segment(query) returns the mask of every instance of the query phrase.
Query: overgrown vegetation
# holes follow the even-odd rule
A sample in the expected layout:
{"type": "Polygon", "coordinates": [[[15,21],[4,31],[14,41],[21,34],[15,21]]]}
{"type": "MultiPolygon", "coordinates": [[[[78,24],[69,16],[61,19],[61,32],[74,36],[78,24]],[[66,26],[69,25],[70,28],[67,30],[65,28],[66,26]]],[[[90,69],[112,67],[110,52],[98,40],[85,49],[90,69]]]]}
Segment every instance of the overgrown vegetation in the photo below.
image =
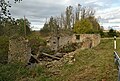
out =
{"type": "Polygon", "coordinates": [[[46,81],[47,77],[45,74],[45,68],[42,66],[36,66],[33,68],[28,68],[19,63],[17,64],[10,64],[4,65],[0,64],[0,81],[46,81]]]}
{"type": "Polygon", "coordinates": [[[24,18],[19,19],[12,21],[14,20],[10,20],[6,18],[7,19],[5,19],[2,21],[0,21],[1,22],[3,23],[1,24],[0,25],[0,30],[1,28],[0,36],[4,36],[2,35],[10,37],[13,36],[25,36],[25,34],[27,35],[31,34],[30,23],[27,19],[22,19],[24,18]],[[25,27],[26,27],[26,28],[25,29],[25,27]],[[25,33],[25,32],[26,32],[27,33],[25,33]]]}
{"type": "Polygon", "coordinates": [[[0,36],[0,63],[4,63],[2,64],[7,63],[8,53],[9,40],[8,37],[2,36],[0,36]]]}
{"type": "Polygon", "coordinates": [[[31,49],[34,54],[37,54],[38,51],[40,46],[46,46],[47,42],[41,37],[40,36],[39,34],[35,34],[34,32],[27,37],[29,41],[31,49]]]}
{"type": "Polygon", "coordinates": [[[76,49],[80,48],[80,43],[71,43],[73,44],[68,44],[64,46],[64,47],[59,50],[60,53],[67,53],[75,51],[76,49]]]}
{"type": "Polygon", "coordinates": [[[118,34],[115,30],[111,29],[110,29],[108,33],[108,36],[111,37],[117,36],[118,38],[118,34]]]}
{"type": "Polygon", "coordinates": [[[66,34],[70,35],[74,33],[81,34],[83,34],[88,33],[86,34],[100,33],[101,28],[97,20],[94,15],[95,14],[95,10],[89,7],[81,6],[79,3],[77,7],[78,8],[73,9],[75,8],[72,6],[70,6],[66,7],[65,12],[60,14],[62,15],[58,17],[52,17],[48,20],[45,23],[43,27],[40,31],[41,34],[45,36],[49,36],[54,34],[57,35],[58,33],[58,35],[63,33],[66,34]],[[81,10],[81,14],[80,12],[81,10]]]}
{"type": "MultiPolygon", "coordinates": [[[[61,74],[57,75],[51,75],[51,74],[48,69],[44,67],[39,65],[34,68],[29,69],[24,67],[23,65],[19,64],[14,64],[0,65],[0,81],[20,81],[24,80],[33,81],[67,81],[100,81],[104,80],[109,81],[117,81],[118,73],[118,71],[116,67],[114,62],[113,47],[113,40],[102,40],[100,45],[99,45],[96,47],[89,49],[81,50],[77,50],[77,54],[75,56],[76,61],[75,61],[73,65],[71,65],[67,64],[67,63],[60,67],[53,69],[59,69],[61,74]]],[[[118,38],[117,43],[117,51],[120,56],[120,41],[118,38]]]]}
{"type": "Polygon", "coordinates": [[[120,37],[120,33],[113,29],[111,29],[107,32],[100,31],[100,33],[101,37],[105,38],[106,37],[112,37],[117,36],[115,37],[120,37]]]}
{"type": "MultiPolygon", "coordinates": [[[[118,77],[118,71],[116,67],[114,62],[113,47],[113,40],[102,40],[100,45],[94,48],[90,49],[82,50],[78,50],[78,51],[75,57],[76,60],[74,64],[72,65],[66,64],[62,67],[60,69],[62,70],[61,75],[57,76],[53,76],[51,77],[53,81],[64,81],[62,80],[67,81],[103,81],[101,80],[110,81],[117,81],[118,77]]],[[[118,48],[117,50],[119,54],[120,52],[120,40],[117,40],[117,44],[118,48]]]]}
{"type": "MultiPolygon", "coordinates": [[[[102,40],[101,44],[95,48],[83,50],[78,50],[78,51],[75,57],[76,60],[74,64],[72,65],[67,64],[67,63],[62,66],[57,68],[61,71],[61,75],[60,73],[59,76],[55,75],[50,75],[49,69],[47,69],[43,66],[38,65],[32,68],[28,68],[21,64],[10,64],[2,65],[6,63],[7,63],[7,57],[8,51],[9,41],[8,37],[15,36],[26,36],[27,34],[27,37],[30,43],[30,45],[32,49],[32,53],[35,54],[39,51],[48,53],[53,54],[54,52],[55,51],[51,51],[49,47],[43,47],[46,46],[46,41],[36,34],[31,32],[30,28],[30,24],[28,20],[26,19],[22,19],[14,20],[10,18],[7,8],[11,5],[5,6],[7,2],[3,2],[1,6],[2,10],[2,19],[0,19],[0,31],[1,29],[0,36],[0,81],[64,81],[100,81],[104,79],[104,80],[111,81],[116,81],[117,79],[117,68],[115,67],[113,53],[113,41],[111,40],[102,40]],[[41,50],[39,50],[39,46],[43,46],[41,50]],[[3,17],[6,15],[9,19],[3,17]],[[25,29],[26,26],[26,31],[25,29]]],[[[89,9],[91,8],[83,7],[82,10],[81,19],[78,18],[80,18],[79,13],[80,15],[80,5],[79,3],[75,13],[73,12],[74,10],[72,6],[68,6],[66,9],[65,15],[61,13],[61,17],[56,18],[52,17],[50,18],[49,22],[46,22],[43,28],[40,32],[41,34],[45,34],[42,36],[56,35],[60,35],[60,31],[63,35],[68,34],[73,34],[73,31],[78,34],[85,33],[100,33],[102,37],[106,36],[109,37],[113,37],[114,35],[118,36],[117,32],[111,29],[108,33],[103,33],[98,23],[96,18],[94,16],[94,10],[89,9]],[[74,16],[72,15],[77,14],[74,16]]],[[[64,53],[72,52],[70,51],[75,51],[78,46],[77,44],[69,44],[64,47],[64,48],[60,50],[60,52],[64,53]]],[[[118,48],[120,48],[120,40],[117,40],[118,43],[117,43],[119,47],[118,48]]],[[[120,53],[120,50],[118,49],[116,50],[120,53]]],[[[20,0],[14,0],[17,1],[22,1],[20,0]]],[[[1,1],[6,1],[4,0],[3,0],[1,1]]],[[[57,69],[55,68],[54,68],[52,69],[57,69]]]]}

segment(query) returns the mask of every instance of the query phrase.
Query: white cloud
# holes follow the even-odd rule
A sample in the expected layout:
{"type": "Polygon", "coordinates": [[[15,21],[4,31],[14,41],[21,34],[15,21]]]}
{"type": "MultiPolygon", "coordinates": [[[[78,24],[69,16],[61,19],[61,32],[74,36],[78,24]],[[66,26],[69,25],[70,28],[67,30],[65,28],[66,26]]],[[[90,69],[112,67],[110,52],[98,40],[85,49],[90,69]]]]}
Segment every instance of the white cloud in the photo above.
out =
{"type": "Polygon", "coordinates": [[[112,19],[108,21],[110,22],[108,23],[120,23],[120,19],[112,19]]]}
{"type": "Polygon", "coordinates": [[[45,21],[45,19],[50,17],[51,16],[55,16],[60,15],[60,13],[65,11],[66,6],[70,5],[77,6],[75,5],[79,3],[84,6],[89,6],[94,8],[95,10],[96,8],[96,17],[101,17],[102,22],[119,22],[120,18],[120,10],[119,3],[120,1],[118,0],[24,0],[20,3],[15,4],[13,2],[12,5],[11,12],[13,17],[18,18],[22,18],[24,15],[30,20],[31,24],[36,26],[37,28],[39,24],[39,27],[42,27],[45,21]]]}
{"type": "Polygon", "coordinates": [[[99,16],[103,19],[108,20],[108,22],[113,22],[114,21],[115,23],[115,19],[117,23],[120,18],[120,7],[115,7],[113,8],[104,9],[101,11],[100,9],[96,14],[97,18],[99,16]]]}
{"type": "Polygon", "coordinates": [[[100,1],[101,0],[86,0],[85,2],[86,4],[93,3],[100,1]]]}

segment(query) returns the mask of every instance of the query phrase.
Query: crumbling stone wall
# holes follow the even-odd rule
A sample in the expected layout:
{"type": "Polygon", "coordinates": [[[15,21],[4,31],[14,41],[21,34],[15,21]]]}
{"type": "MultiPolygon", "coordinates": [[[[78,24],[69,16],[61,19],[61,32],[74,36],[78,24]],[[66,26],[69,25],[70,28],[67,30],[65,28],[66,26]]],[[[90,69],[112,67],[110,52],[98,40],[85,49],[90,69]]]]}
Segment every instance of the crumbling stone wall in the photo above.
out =
{"type": "Polygon", "coordinates": [[[100,38],[101,38],[99,34],[75,34],[72,36],[62,36],[59,38],[59,42],[58,42],[57,41],[57,37],[52,37],[49,39],[49,43],[48,44],[52,50],[57,50],[58,49],[58,45],[60,49],[61,48],[63,47],[63,46],[68,44],[69,43],[80,43],[81,44],[81,48],[91,48],[97,46],[100,42],[100,38]],[[57,44],[59,43],[59,45],[57,44]]]}
{"type": "Polygon", "coordinates": [[[82,49],[87,48],[92,48],[92,39],[90,38],[85,38],[81,43],[81,48],[84,48],[82,49]]]}
{"type": "Polygon", "coordinates": [[[71,43],[71,38],[73,37],[69,36],[60,36],[59,39],[59,41],[57,41],[57,37],[52,37],[49,39],[49,43],[46,45],[49,45],[52,51],[53,50],[57,50],[61,48],[65,45],[69,43],[71,43]]]}
{"type": "Polygon", "coordinates": [[[29,61],[31,52],[31,48],[29,47],[28,40],[24,39],[26,38],[20,37],[18,38],[11,38],[9,41],[9,47],[8,60],[9,63],[19,62],[26,63],[29,61]]]}
{"type": "Polygon", "coordinates": [[[83,45],[82,47],[85,48],[87,48],[83,46],[85,45],[87,45],[89,49],[89,46],[91,48],[97,46],[100,42],[100,38],[101,38],[99,34],[80,34],[80,42],[84,44],[83,45]]]}

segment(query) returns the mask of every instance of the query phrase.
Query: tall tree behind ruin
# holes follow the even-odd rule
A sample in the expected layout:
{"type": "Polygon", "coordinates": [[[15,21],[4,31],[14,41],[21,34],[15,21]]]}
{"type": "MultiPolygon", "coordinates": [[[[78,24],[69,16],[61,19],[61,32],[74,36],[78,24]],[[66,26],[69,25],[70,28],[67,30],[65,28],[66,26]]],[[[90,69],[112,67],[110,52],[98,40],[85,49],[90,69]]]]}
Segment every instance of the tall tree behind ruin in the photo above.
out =
{"type": "Polygon", "coordinates": [[[103,28],[100,28],[100,26],[97,20],[94,16],[90,16],[86,19],[89,19],[92,24],[94,31],[97,32],[101,30],[103,28]]]}
{"type": "MultiPolygon", "coordinates": [[[[55,25],[56,23],[59,27],[59,30],[62,30],[62,34],[63,32],[66,33],[73,33],[72,29],[74,29],[74,26],[78,26],[74,24],[77,24],[75,23],[79,24],[77,22],[78,22],[82,21],[80,20],[85,21],[82,19],[86,19],[85,22],[87,20],[88,23],[92,23],[89,25],[91,26],[91,24],[92,24],[92,28],[96,31],[98,31],[100,27],[95,17],[94,18],[95,10],[89,7],[83,7],[82,5],[78,4],[77,8],[76,9],[75,11],[74,8],[72,6],[68,6],[65,11],[65,13],[62,13],[60,17],[58,17],[50,18],[49,25],[51,30],[49,31],[55,32],[56,25],[55,25]],[[57,22],[54,22],[54,18],[56,21],[57,22]]],[[[87,25],[82,25],[85,26],[89,26],[87,25]]]]}
{"type": "Polygon", "coordinates": [[[89,7],[82,7],[81,12],[81,19],[86,19],[84,18],[93,17],[95,14],[95,10],[89,7]]]}
{"type": "Polygon", "coordinates": [[[81,5],[79,3],[78,6],[77,6],[75,14],[76,14],[76,20],[77,22],[80,18],[80,17],[81,5]]]}
{"type": "Polygon", "coordinates": [[[71,29],[72,16],[73,12],[72,14],[73,8],[74,7],[70,6],[66,8],[66,28],[71,29]]]}

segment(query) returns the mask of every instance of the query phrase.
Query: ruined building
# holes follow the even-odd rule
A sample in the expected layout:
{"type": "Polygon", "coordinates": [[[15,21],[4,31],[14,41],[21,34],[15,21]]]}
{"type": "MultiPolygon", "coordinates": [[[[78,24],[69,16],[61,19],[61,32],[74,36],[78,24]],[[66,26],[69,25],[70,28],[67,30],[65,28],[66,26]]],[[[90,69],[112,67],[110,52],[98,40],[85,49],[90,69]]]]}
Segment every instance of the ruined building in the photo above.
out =
{"type": "Polygon", "coordinates": [[[11,38],[9,41],[9,47],[8,60],[9,63],[19,62],[26,63],[24,64],[28,63],[29,59],[30,59],[31,49],[28,43],[28,39],[27,41],[24,37],[19,37],[17,38],[11,38]]]}
{"type": "Polygon", "coordinates": [[[80,43],[81,44],[81,48],[85,49],[86,48],[91,48],[97,46],[100,42],[100,35],[98,34],[75,34],[71,36],[60,36],[59,38],[54,36],[50,37],[49,41],[48,39],[48,44],[46,45],[49,45],[52,51],[53,50],[57,50],[61,48],[65,45],[71,43],[80,43]]]}

